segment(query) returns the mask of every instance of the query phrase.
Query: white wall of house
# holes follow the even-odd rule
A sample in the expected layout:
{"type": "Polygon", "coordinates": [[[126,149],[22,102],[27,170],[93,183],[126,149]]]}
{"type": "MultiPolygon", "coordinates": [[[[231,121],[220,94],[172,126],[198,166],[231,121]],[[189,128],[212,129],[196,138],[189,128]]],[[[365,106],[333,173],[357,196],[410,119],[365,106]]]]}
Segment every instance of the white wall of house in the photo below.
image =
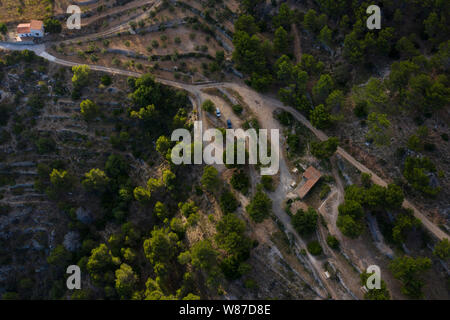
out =
{"type": "Polygon", "coordinates": [[[34,29],[30,30],[30,33],[19,33],[18,36],[22,38],[27,37],[36,37],[40,38],[44,36],[44,34],[43,30],[32,30],[34,29]]]}
{"type": "Polygon", "coordinates": [[[44,34],[43,30],[37,30],[31,29],[30,31],[33,37],[43,37],[44,35],[44,34]]]}

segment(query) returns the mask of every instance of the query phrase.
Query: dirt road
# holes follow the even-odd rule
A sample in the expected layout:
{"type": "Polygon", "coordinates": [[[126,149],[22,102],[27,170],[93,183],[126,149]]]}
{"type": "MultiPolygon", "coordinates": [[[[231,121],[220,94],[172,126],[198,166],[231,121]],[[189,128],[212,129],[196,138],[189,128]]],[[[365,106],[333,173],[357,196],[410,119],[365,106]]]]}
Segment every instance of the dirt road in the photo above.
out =
{"type": "MultiPolygon", "coordinates": [[[[316,135],[319,139],[323,141],[329,138],[324,132],[313,127],[311,123],[300,113],[291,107],[283,105],[280,101],[271,96],[258,93],[244,84],[214,82],[194,85],[180,83],[175,81],[159,78],[155,79],[164,84],[186,90],[195,96],[199,100],[201,96],[201,89],[218,87],[222,86],[230,88],[236,91],[243,97],[248,97],[249,106],[261,117],[263,121],[273,121],[272,112],[277,108],[285,110],[289,112],[299,121],[316,135]],[[259,103],[262,101],[266,102],[263,104],[259,103]]],[[[38,55],[50,61],[61,65],[70,66],[78,65],[78,63],[65,60],[59,59],[47,53],[44,45],[28,45],[24,46],[20,45],[0,43],[0,49],[11,50],[22,50],[26,49],[34,51],[38,55]]],[[[410,202],[406,198],[402,206],[412,209],[416,217],[421,220],[426,229],[439,240],[446,238],[450,239],[450,236],[433,223],[410,202]]],[[[373,172],[354,158],[343,149],[338,146],[337,153],[360,171],[371,174],[373,182],[382,186],[388,186],[386,182],[373,172]]],[[[128,76],[139,77],[140,73],[119,69],[94,65],[90,65],[91,69],[99,71],[128,76]]]]}

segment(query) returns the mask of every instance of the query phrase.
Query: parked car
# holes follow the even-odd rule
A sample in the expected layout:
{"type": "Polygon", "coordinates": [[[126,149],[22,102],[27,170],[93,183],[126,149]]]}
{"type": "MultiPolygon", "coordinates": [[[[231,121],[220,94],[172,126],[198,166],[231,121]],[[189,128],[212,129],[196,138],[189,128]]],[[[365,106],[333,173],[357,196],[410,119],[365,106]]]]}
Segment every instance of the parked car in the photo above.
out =
{"type": "Polygon", "coordinates": [[[216,115],[219,119],[221,117],[221,113],[219,108],[217,106],[216,111],[216,115]]]}
{"type": "Polygon", "coordinates": [[[232,128],[232,124],[229,118],[227,121],[227,128],[230,129],[232,128]]]}

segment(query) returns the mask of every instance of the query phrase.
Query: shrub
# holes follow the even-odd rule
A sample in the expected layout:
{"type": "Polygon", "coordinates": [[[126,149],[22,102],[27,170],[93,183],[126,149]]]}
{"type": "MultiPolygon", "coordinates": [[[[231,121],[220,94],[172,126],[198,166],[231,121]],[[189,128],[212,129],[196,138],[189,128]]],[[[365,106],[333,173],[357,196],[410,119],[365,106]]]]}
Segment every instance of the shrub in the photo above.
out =
{"type": "Polygon", "coordinates": [[[109,86],[112,82],[112,80],[110,76],[108,75],[103,75],[101,78],[101,84],[106,85],[104,86],[109,86]]]}
{"type": "Polygon", "coordinates": [[[303,209],[298,210],[296,214],[292,217],[292,224],[296,231],[301,235],[308,235],[314,232],[316,228],[318,215],[316,211],[311,207],[309,207],[307,211],[301,210],[303,209]]]}
{"type": "Polygon", "coordinates": [[[98,107],[95,103],[88,99],[82,101],[80,105],[81,113],[86,120],[90,120],[97,116],[99,112],[99,108],[98,107]]]}
{"type": "Polygon", "coordinates": [[[250,184],[249,178],[246,173],[242,170],[239,170],[234,172],[230,182],[233,188],[239,191],[243,194],[245,195],[249,192],[248,191],[250,184]]]}
{"type": "Polygon", "coordinates": [[[232,192],[227,190],[223,192],[220,198],[220,206],[222,210],[225,214],[228,213],[232,213],[238,208],[239,204],[237,200],[234,196],[232,192]]]}
{"type": "Polygon", "coordinates": [[[243,107],[241,105],[237,104],[235,106],[234,104],[232,108],[234,113],[238,115],[240,115],[242,113],[243,109],[243,107]]]}
{"type": "Polygon", "coordinates": [[[329,235],[328,236],[326,240],[327,244],[332,248],[334,249],[338,249],[339,247],[339,242],[335,236],[329,235]]]}
{"type": "Polygon", "coordinates": [[[310,253],[315,256],[321,255],[323,251],[321,246],[319,242],[317,241],[312,241],[307,244],[307,248],[310,253]]]}
{"type": "Polygon", "coordinates": [[[258,223],[263,221],[266,217],[267,218],[272,211],[272,201],[259,187],[258,190],[254,196],[249,204],[247,205],[246,210],[252,219],[253,220],[258,223]]]}
{"type": "Polygon", "coordinates": [[[263,175],[261,179],[261,182],[264,188],[265,189],[269,191],[274,191],[275,189],[273,178],[274,177],[267,175],[263,175]]]}
{"type": "Polygon", "coordinates": [[[215,106],[213,102],[211,100],[207,99],[207,100],[203,102],[202,107],[202,109],[210,113],[213,113],[215,110],[215,106]]]}

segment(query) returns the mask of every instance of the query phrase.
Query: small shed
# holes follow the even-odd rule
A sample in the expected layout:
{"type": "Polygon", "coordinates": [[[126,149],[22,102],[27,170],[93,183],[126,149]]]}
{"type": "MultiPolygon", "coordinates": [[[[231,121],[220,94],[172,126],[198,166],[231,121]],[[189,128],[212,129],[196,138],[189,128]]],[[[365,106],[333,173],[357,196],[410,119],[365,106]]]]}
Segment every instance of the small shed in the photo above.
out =
{"type": "Polygon", "coordinates": [[[322,175],[321,172],[314,168],[315,167],[309,166],[303,174],[303,178],[305,181],[303,185],[300,188],[298,192],[301,199],[303,199],[313,187],[320,179],[322,175]]]}

